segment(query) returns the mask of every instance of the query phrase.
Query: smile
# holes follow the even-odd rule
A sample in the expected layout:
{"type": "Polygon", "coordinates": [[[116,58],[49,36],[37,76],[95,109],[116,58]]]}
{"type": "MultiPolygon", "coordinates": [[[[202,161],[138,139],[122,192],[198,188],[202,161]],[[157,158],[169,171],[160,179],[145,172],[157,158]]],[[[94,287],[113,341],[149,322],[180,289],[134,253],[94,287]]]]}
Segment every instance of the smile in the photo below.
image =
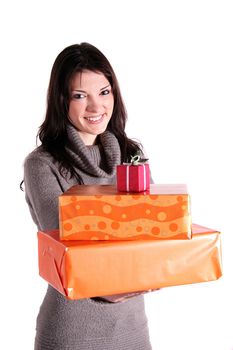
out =
{"type": "Polygon", "coordinates": [[[102,121],[104,117],[104,114],[101,115],[93,117],[84,117],[88,122],[93,124],[98,123],[102,121]]]}

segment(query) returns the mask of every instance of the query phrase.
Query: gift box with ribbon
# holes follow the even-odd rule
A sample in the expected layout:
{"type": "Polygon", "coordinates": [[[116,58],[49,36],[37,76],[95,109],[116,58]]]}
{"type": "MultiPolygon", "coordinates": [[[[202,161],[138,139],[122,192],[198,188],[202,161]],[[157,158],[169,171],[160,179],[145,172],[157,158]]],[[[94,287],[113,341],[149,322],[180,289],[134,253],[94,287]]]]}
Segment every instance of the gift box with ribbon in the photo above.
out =
{"type": "Polygon", "coordinates": [[[146,163],[147,159],[141,159],[139,155],[131,156],[131,162],[122,164],[117,166],[117,187],[118,191],[135,192],[140,192],[145,191],[149,188],[150,182],[150,173],[149,164],[146,163]]]}
{"type": "Polygon", "coordinates": [[[193,236],[191,240],[175,240],[107,241],[60,241],[59,236],[59,231],[38,232],[39,273],[48,283],[69,299],[76,299],[133,292],[142,290],[146,291],[165,287],[217,280],[222,274],[220,232],[197,225],[192,225],[193,236]]]}
{"type": "Polygon", "coordinates": [[[186,185],[180,184],[161,185],[157,184],[151,184],[149,189],[144,192],[119,192],[115,185],[75,185],[68,190],[59,197],[59,218],[60,238],[64,240],[122,240],[155,239],[191,239],[191,221],[190,196],[188,195],[186,185]]]}

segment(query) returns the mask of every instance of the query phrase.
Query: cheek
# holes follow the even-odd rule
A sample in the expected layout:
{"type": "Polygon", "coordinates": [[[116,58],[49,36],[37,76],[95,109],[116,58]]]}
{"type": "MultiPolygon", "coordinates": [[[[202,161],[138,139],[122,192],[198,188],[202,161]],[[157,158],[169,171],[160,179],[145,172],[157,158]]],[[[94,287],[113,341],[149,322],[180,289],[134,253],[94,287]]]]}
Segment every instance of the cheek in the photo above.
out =
{"type": "Polygon", "coordinates": [[[113,111],[114,105],[114,100],[113,95],[111,99],[109,99],[107,106],[110,111],[113,111]]]}
{"type": "Polygon", "coordinates": [[[81,114],[82,110],[82,106],[78,105],[79,104],[72,102],[74,101],[71,101],[69,107],[69,114],[70,118],[74,117],[78,117],[81,114]]]}

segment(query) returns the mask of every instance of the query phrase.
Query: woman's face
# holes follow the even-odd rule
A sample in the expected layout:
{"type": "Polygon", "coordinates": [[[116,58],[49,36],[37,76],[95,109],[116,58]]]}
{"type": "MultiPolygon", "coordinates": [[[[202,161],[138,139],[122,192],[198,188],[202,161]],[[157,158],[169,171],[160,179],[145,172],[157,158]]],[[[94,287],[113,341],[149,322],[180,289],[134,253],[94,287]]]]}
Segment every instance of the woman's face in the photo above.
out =
{"type": "Polygon", "coordinates": [[[73,124],[78,130],[80,136],[86,145],[93,145],[97,136],[105,131],[112,115],[114,103],[114,99],[110,83],[102,73],[98,73],[86,70],[80,73],[76,73],[71,81],[70,92],[69,117],[73,124]]]}

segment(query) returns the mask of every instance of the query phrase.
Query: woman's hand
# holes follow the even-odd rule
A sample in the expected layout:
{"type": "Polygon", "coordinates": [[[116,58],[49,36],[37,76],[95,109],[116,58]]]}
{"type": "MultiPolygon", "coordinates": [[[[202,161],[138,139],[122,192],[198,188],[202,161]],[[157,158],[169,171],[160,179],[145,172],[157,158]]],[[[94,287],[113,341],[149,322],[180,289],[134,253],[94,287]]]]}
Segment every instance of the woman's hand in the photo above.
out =
{"type": "Polygon", "coordinates": [[[93,300],[106,302],[115,303],[122,302],[127,300],[133,297],[140,295],[145,294],[149,292],[157,290],[158,289],[149,289],[151,290],[141,291],[134,292],[128,293],[124,293],[112,295],[107,296],[99,297],[92,298],[93,300]]]}

